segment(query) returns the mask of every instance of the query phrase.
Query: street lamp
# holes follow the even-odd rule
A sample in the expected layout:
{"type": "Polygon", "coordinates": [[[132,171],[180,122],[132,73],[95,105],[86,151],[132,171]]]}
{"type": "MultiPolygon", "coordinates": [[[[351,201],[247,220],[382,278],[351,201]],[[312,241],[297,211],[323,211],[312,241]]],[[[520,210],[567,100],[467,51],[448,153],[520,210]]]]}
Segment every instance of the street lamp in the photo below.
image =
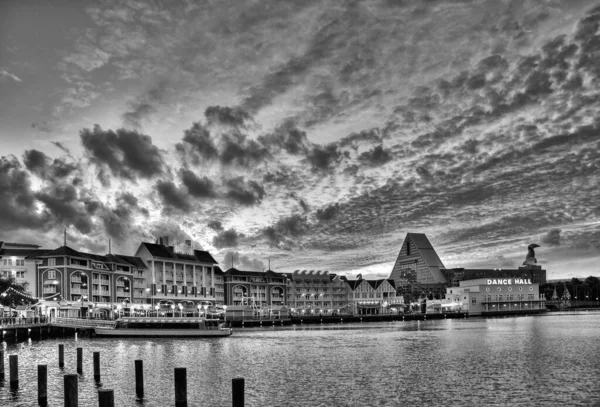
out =
{"type": "Polygon", "coordinates": [[[205,311],[205,318],[207,318],[207,313],[208,305],[206,304],[204,305],[203,306],[203,307],[205,311]]]}
{"type": "Polygon", "coordinates": [[[224,320],[226,326],[226,313],[227,305],[223,305],[224,315],[224,320]]]}
{"type": "Polygon", "coordinates": [[[175,314],[175,310],[174,312],[175,306],[176,305],[172,304],[171,307],[173,315],[174,318],[175,314]]]}
{"type": "Polygon", "coordinates": [[[158,304],[153,308],[156,310],[156,317],[158,317],[158,311],[160,307],[158,304]]]}
{"type": "Polygon", "coordinates": [[[200,304],[197,305],[198,311],[198,316],[200,319],[200,311],[202,307],[202,305],[200,304]]]}
{"type": "Polygon", "coordinates": [[[179,304],[178,307],[180,311],[180,317],[182,317],[182,313],[183,305],[181,304],[179,304]]]}

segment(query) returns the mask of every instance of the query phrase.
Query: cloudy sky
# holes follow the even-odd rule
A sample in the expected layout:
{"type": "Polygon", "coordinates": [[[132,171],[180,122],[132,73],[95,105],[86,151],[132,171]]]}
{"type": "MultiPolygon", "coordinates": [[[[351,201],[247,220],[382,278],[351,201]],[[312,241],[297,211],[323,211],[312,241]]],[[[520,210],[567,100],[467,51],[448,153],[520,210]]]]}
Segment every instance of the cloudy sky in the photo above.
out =
{"type": "Polygon", "coordinates": [[[275,271],[322,270],[350,275],[388,276],[407,231],[426,233],[447,267],[515,267],[524,260],[528,243],[540,243],[537,256],[553,278],[600,275],[600,3],[589,1],[244,1],[140,1],[4,0],[0,10],[0,240],[37,243],[50,249],[62,245],[63,228],[67,228],[71,247],[104,255],[111,238],[114,252],[133,254],[139,243],[163,235],[210,251],[225,269],[233,262],[238,268],[261,270],[270,264],[275,271]]]}

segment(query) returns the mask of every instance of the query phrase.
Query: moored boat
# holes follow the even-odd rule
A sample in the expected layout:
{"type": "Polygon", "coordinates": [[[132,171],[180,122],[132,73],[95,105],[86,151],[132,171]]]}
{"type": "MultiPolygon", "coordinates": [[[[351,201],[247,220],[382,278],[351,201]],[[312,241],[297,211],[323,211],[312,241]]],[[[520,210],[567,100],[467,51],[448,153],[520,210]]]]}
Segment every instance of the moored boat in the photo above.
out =
{"type": "Polygon", "coordinates": [[[189,317],[177,317],[173,318],[165,317],[123,317],[118,319],[113,327],[98,327],[94,329],[97,336],[149,337],[217,337],[230,336],[232,332],[231,328],[226,327],[224,323],[217,319],[209,319],[189,317]]]}

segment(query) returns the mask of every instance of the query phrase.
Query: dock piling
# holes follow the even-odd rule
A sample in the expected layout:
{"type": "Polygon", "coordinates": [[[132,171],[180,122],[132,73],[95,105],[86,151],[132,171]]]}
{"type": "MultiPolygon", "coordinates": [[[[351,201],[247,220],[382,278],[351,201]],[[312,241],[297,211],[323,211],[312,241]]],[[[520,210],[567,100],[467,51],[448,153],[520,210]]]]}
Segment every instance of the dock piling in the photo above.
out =
{"type": "Polygon", "coordinates": [[[10,355],[9,358],[10,383],[10,387],[13,388],[18,388],[19,384],[18,369],[18,355],[10,355]]]}
{"type": "Polygon", "coordinates": [[[38,365],[38,404],[43,407],[47,406],[47,365],[38,365]]]}
{"type": "Polygon", "coordinates": [[[98,392],[99,407],[114,407],[114,391],[111,389],[99,389],[98,392]]]}
{"type": "Polygon", "coordinates": [[[187,407],[187,375],[186,368],[175,368],[174,371],[175,400],[175,407],[187,407]]]}
{"type": "Polygon", "coordinates": [[[4,381],[5,377],[5,369],[4,364],[5,366],[4,357],[4,350],[0,350],[0,381],[4,381]]]}
{"type": "Polygon", "coordinates": [[[64,344],[59,344],[59,348],[58,351],[59,353],[58,358],[59,368],[64,368],[64,344]]]}
{"type": "Polygon", "coordinates": [[[99,382],[101,378],[100,369],[100,352],[93,352],[93,363],[94,381],[99,382]]]}
{"type": "Polygon", "coordinates": [[[64,377],[64,407],[78,407],[78,374],[65,374],[64,377]]]}
{"type": "Polygon", "coordinates": [[[83,365],[83,348],[79,347],[77,349],[77,372],[78,374],[82,374],[83,372],[82,363],[83,365]]]}
{"type": "Polygon", "coordinates": [[[144,390],[143,367],[143,361],[141,360],[135,360],[135,374],[136,390],[136,394],[138,398],[143,398],[144,396],[144,390]]]}
{"type": "Polygon", "coordinates": [[[232,407],[244,407],[244,394],[245,378],[232,378],[232,407]]]}

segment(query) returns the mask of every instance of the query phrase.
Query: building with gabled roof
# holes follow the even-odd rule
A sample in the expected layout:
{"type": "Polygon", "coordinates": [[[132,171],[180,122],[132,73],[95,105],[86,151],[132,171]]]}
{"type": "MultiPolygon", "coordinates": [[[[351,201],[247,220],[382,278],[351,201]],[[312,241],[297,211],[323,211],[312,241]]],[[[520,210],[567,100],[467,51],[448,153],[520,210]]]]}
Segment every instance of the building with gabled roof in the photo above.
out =
{"type": "Polygon", "coordinates": [[[147,264],[150,271],[150,294],[152,302],[176,304],[185,301],[215,305],[224,305],[224,295],[223,272],[217,266],[217,262],[209,252],[201,250],[189,250],[184,252],[176,251],[173,246],[169,246],[161,243],[169,241],[162,238],[156,243],[142,242],[134,255],[140,258],[147,264]]]}
{"type": "Polygon", "coordinates": [[[446,284],[446,279],[441,270],[446,268],[445,267],[425,234],[419,233],[407,233],[389,278],[394,280],[397,286],[405,286],[410,283],[433,284],[446,284]]]}
{"type": "Polygon", "coordinates": [[[389,313],[397,311],[392,311],[394,305],[398,305],[403,303],[403,297],[398,297],[396,293],[396,287],[393,279],[385,279],[367,280],[359,278],[355,280],[345,279],[346,283],[350,290],[349,295],[349,300],[352,305],[352,313],[360,315],[368,315],[389,313]]]}

